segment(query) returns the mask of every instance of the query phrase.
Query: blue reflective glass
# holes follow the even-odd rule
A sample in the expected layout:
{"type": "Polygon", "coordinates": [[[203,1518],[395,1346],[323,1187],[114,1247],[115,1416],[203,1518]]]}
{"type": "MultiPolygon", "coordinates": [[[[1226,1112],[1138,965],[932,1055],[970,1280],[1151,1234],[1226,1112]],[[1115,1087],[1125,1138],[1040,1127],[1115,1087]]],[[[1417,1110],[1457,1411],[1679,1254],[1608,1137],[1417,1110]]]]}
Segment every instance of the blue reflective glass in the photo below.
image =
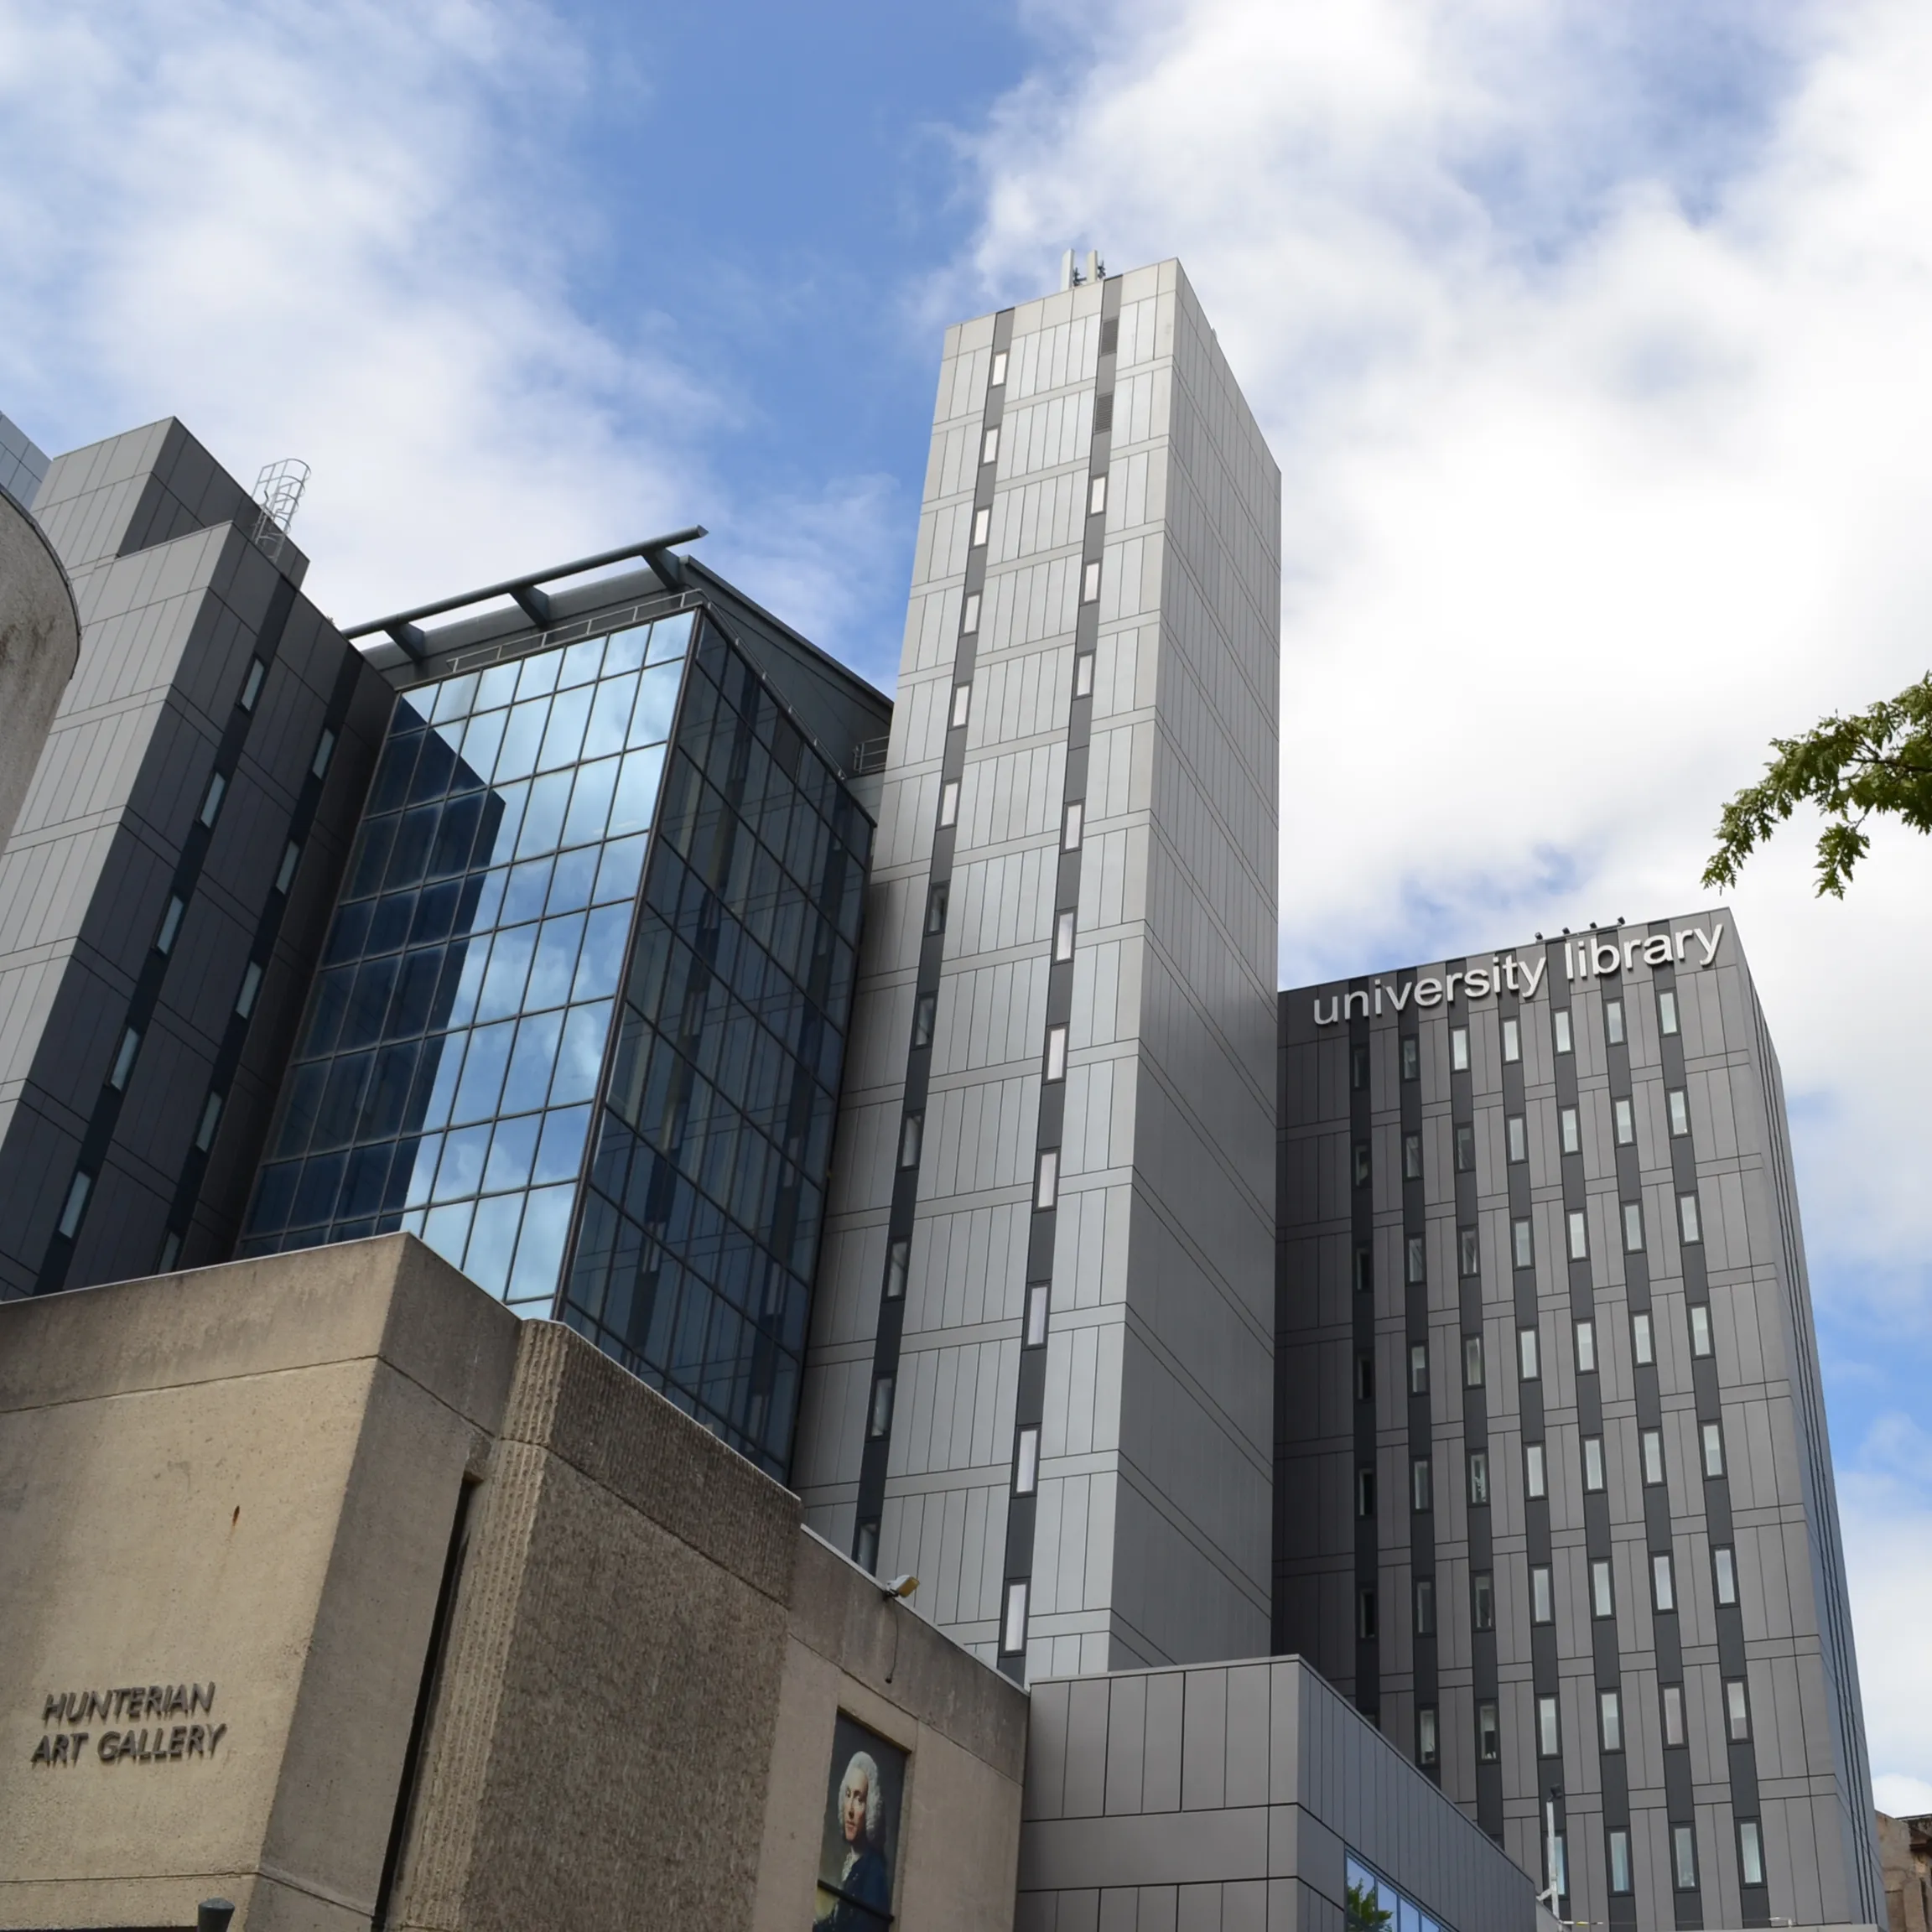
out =
{"type": "Polygon", "coordinates": [[[600,635],[578,641],[563,651],[557,685],[559,690],[588,683],[600,676],[605,650],[605,638],[600,635]]]}
{"type": "Polygon", "coordinates": [[[682,664],[669,663],[656,666],[641,674],[627,738],[627,744],[634,747],[667,740],[675,714],[682,676],[682,664]]]}
{"type": "Polygon", "coordinates": [[[545,909],[554,861],[548,857],[525,861],[509,869],[501,909],[492,922],[511,927],[540,917],[545,909]]]}
{"type": "Polygon", "coordinates": [[[596,688],[595,700],[584,744],[583,757],[588,761],[621,752],[625,747],[626,731],[636,694],[636,678],[608,678],[596,688]]]}
{"type": "Polygon", "coordinates": [[[409,787],[409,800],[424,805],[441,799],[458,767],[457,752],[448,731],[438,727],[426,735],[409,787]]]}
{"type": "Polygon", "coordinates": [[[514,698],[520,667],[515,661],[494,666],[480,673],[474,709],[479,712],[489,711],[508,704],[514,698]]]}
{"type": "Polygon", "coordinates": [[[353,966],[345,966],[319,973],[312,991],[309,1013],[298,1052],[305,1057],[328,1053],[333,1051],[356,971],[353,966]]]}
{"type": "Polygon", "coordinates": [[[543,1117],[535,1114],[499,1119],[496,1125],[481,1185],[486,1193],[527,1187],[530,1181],[543,1117]]]}
{"type": "Polygon", "coordinates": [[[333,964],[360,957],[365,950],[365,942],[373,907],[367,901],[343,906],[334,918],[322,956],[323,964],[333,964]]]}
{"type": "Polygon", "coordinates": [[[477,1203],[463,1269],[469,1276],[488,1292],[501,1296],[506,1287],[525,1199],[521,1192],[491,1196],[477,1203]]]}
{"type": "Polygon", "coordinates": [[[491,809],[484,793],[478,791],[461,796],[453,796],[442,808],[440,818],[423,870],[426,879],[448,879],[468,868],[480,830],[491,809]]]}
{"type": "Polygon", "coordinates": [[[621,972],[624,951],[631,921],[631,907],[627,904],[614,904],[600,907],[588,921],[584,944],[569,998],[579,1001],[606,998],[615,992],[621,972]]]}
{"type": "Polygon", "coordinates": [[[532,782],[516,848],[516,855],[520,858],[554,851],[558,845],[574,774],[567,769],[538,777],[532,782]]]}
{"type": "Polygon", "coordinates": [[[615,632],[607,638],[604,666],[605,676],[608,678],[637,670],[643,663],[651,628],[648,625],[635,626],[615,632]]]}
{"type": "Polygon", "coordinates": [[[529,777],[535,771],[550,707],[548,697],[521,702],[510,711],[492,778],[500,787],[509,782],[529,777]]]}
{"type": "Polygon", "coordinates": [[[440,1202],[478,1192],[492,1130],[487,1122],[451,1131],[444,1137],[431,1198],[440,1202]]]}
{"type": "Polygon", "coordinates": [[[578,771],[561,842],[568,847],[603,839],[618,775],[619,760],[612,758],[584,766],[578,771]]]}
{"type": "Polygon", "coordinates": [[[518,701],[535,696],[547,695],[555,689],[560,665],[560,652],[546,651],[522,659],[517,688],[518,701]]]}
{"type": "Polygon", "coordinates": [[[499,866],[482,873],[470,883],[476,896],[474,908],[466,919],[460,917],[459,925],[463,929],[480,934],[502,922],[501,906],[506,890],[509,875],[507,868],[499,866]]]}
{"type": "Polygon", "coordinates": [[[326,1222],[333,1213],[345,1158],[340,1153],[310,1158],[305,1164],[296,1189],[290,1217],[291,1225],[307,1226],[326,1222]]]}
{"type": "Polygon", "coordinates": [[[366,821],[359,832],[351,858],[343,893],[345,900],[367,896],[379,888],[386,868],[398,820],[392,815],[366,821]]]}
{"type": "Polygon", "coordinates": [[[564,853],[554,861],[554,873],[546,908],[552,916],[581,909],[589,903],[602,848],[589,846],[564,853]]]}
{"type": "Polygon", "coordinates": [[[522,1006],[538,930],[537,924],[532,923],[503,929],[496,935],[475,1010],[475,1018],[480,1023],[515,1014],[522,1006]]]}
{"type": "Polygon", "coordinates": [[[356,1148],[348,1157],[342,1188],[335,1211],[338,1217],[358,1218],[372,1215],[381,1208],[393,1147],[388,1143],[356,1148]]]}
{"type": "Polygon", "coordinates": [[[429,714],[432,722],[439,724],[465,715],[473,704],[478,682],[477,674],[470,674],[445,680],[436,687],[434,701],[429,714]]]}
{"type": "Polygon", "coordinates": [[[693,614],[687,612],[658,621],[653,627],[647,653],[647,662],[652,664],[683,655],[688,649],[693,621],[693,614]]]}
{"type": "Polygon", "coordinates": [[[398,1175],[403,1180],[402,1196],[404,1206],[418,1208],[428,1202],[442,1145],[442,1137],[434,1134],[402,1144],[392,1173],[391,1197],[396,1197],[398,1175]]]}
{"type": "Polygon", "coordinates": [[[403,813],[398,823],[384,881],[386,888],[391,891],[415,885],[423,878],[433,841],[443,813],[441,804],[416,807],[403,813]]]}
{"type": "Polygon", "coordinates": [[[570,1008],[566,1022],[551,1095],[553,1104],[562,1107],[594,1098],[610,1014],[609,1001],[570,1008]]]}
{"type": "Polygon", "coordinates": [[[468,1027],[475,1017],[475,1004],[487,967],[491,946],[490,935],[483,933],[460,948],[452,948],[446,959],[437,998],[439,1007],[447,1005],[449,1026],[453,1028],[468,1027]]]}
{"type": "Polygon", "coordinates": [[[423,1067],[430,1072],[431,1085],[419,1124],[433,1130],[444,1126],[449,1120],[468,1038],[466,1033],[454,1033],[429,1039],[424,1044],[423,1067]]]}
{"type": "Polygon", "coordinates": [[[262,1230],[278,1230],[288,1224],[301,1166],[299,1162],[287,1161],[264,1166],[259,1181],[250,1224],[262,1230]]]}
{"type": "Polygon", "coordinates": [[[417,893],[409,891],[385,896],[370,904],[371,915],[363,951],[371,955],[397,950],[405,943],[415,914],[417,893]]]}
{"type": "Polygon", "coordinates": [[[581,756],[584,736],[594,694],[591,687],[583,686],[558,693],[553,701],[550,715],[538,755],[537,769],[543,772],[574,765],[581,756]]]}
{"type": "Polygon", "coordinates": [[[406,796],[422,740],[423,723],[405,703],[399,703],[365,806],[366,813],[373,814],[392,810],[401,805],[406,796]]]}
{"type": "Polygon", "coordinates": [[[454,1266],[461,1267],[475,1204],[470,1200],[430,1208],[424,1218],[421,1237],[428,1245],[454,1266]]]}
{"type": "Polygon", "coordinates": [[[480,782],[486,782],[494,776],[509,716],[507,710],[493,709],[472,718],[465,730],[460,751],[461,761],[480,782]]]}
{"type": "Polygon", "coordinates": [[[471,1036],[449,1118],[457,1124],[486,1118],[496,1109],[516,1023],[507,1021],[495,1025],[479,1026],[471,1036]]]}
{"type": "Polygon", "coordinates": [[[426,886],[417,896],[415,914],[409,936],[410,943],[419,946],[446,938],[454,928],[465,887],[463,880],[452,880],[426,886]]]}
{"type": "Polygon", "coordinates": [[[550,1088],[564,1016],[557,1010],[545,1013],[527,1015],[520,1021],[501,1104],[506,1113],[543,1107],[550,1088]]]}
{"type": "Polygon", "coordinates": [[[630,753],[623,759],[609,822],[609,836],[614,839],[647,829],[652,822],[663,766],[664,747],[658,745],[630,753]]]}
{"type": "Polygon", "coordinates": [[[532,1177],[538,1183],[573,1180],[580,1170],[585,1137],[592,1110],[588,1104],[550,1112],[544,1115],[532,1177]]]}
{"type": "Polygon", "coordinates": [[[359,1140],[387,1139],[402,1130],[408,1098],[413,1089],[418,1048],[413,1043],[387,1046],[378,1052],[356,1133],[359,1140]]]}
{"type": "Polygon", "coordinates": [[[509,1291],[512,1299],[553,1296],[558,1278],[575,1188],[567,1185],[533,1190],[528,1196],[509,1291]]]}
{"type": "Polygon", "coordinates": [[[585,917],[579,912],[544,921],[538,929],[538,939],[522,1005],[527,1012],[564,1005],[569,1000],[585,926],[585,917]]]}
{"type": "Polygon", "coordinates": [[[340,1056],[330,1063],[309,1145],[317,1150],[345,1145],[352,1137],[364,1088],[374,1056],[366,1052],[340,1056]]]}
{"type": "Polygon", "coordinates": [[[647,834],[612,839],[602,848],[594,898],[598,902],[621,899],[628,901],[635,900],[641,876],[643,862],[648,842],[647,834]]]}

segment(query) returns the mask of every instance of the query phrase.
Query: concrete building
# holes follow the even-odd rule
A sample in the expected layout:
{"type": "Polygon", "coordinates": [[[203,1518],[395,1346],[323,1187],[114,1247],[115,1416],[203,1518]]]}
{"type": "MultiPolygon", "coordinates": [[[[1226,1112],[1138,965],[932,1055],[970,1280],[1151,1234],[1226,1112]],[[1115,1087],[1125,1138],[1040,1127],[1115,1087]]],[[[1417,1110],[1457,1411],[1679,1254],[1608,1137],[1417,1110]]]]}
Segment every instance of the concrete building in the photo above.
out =
{"type": "Polygon", "coordinates": [[[1888,1932],[1932,1932],[1932,1816],[1895,1818],[1881,1812],[1875,1815],[1888,1915],[1888,1932]]]}
{"type": "MultiPolygon", "coordinates": [[[[11,834],[44,745],[56,707],[76,666],[80,625],[71,586],[59,558],[18,496],[0,479],[0,845],[11,834]]],[[[3,440],[12,426],[0,417],[0,470],[9,460],[3,440]]],[[[29,479],[23,463],[13,463],[14,478],[37,488],[38,476],[29,479]]]]}
{"type": "Polygon", "coordinates": [[[1550,1877],[1545,1808],[1553,1804],[1564,1917],[1643,1928],[1879,1923],[1884,1910],[1825,1415],[1778,1065],[1729,912],[1619,927],[1281,995],[1275,1645],[1309,1659],[1528,1870],[1550,1877]]]}
{"type": "Polygon", "coordinates": [[[1268,1625],[1270,1120],[1265,1067],[1274,1019],[1279,475],[1177,262],[1080,283],[947,332],[890,750],[795,1469],[811,1522],[869,1568],[920,1573],[928,1614],[979,1654],[1029,1677],[1259,1653],[1268,1625]]]}

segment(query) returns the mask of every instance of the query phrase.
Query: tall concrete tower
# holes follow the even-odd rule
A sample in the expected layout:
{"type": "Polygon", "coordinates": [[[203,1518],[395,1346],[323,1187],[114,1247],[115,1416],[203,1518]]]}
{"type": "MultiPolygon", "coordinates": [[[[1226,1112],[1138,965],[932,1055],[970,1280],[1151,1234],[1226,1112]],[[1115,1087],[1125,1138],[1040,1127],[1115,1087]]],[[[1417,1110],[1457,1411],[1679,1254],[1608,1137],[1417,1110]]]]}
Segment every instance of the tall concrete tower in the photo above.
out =
{"type": "Polygon", "coordinates": [[[1017,1676],[1259,1654],[1269,1624],[1279,565],[1280,475],[1178,262],[1109,277],[1095,269],[1053,295],[956,325],[946,334],[793,1472],[814,1526],[883,1576],[917,1571],[924,1613],[1017,1676]]]}

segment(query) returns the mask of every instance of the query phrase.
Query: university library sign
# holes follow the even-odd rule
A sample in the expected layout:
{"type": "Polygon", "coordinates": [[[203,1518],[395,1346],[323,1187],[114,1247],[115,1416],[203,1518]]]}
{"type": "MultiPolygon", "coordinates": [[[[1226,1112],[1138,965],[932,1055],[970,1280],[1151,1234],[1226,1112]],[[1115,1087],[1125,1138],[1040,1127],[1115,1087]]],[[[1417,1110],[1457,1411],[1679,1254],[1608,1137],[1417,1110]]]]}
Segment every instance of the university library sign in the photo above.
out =
{"type": "MultiPolygon", "coordinates": [[[[1464,999],[1472,1001],[1507,991],[1530,1000],[1543,988],[1549,958],[1540,950],[1527,959],[1493,954],[1487,966],[1478,964],[1447,971],[1442,978],[1419,977],[1391,984],[1376,978],[1369,989],[1356,989],[1313,1000],[1313,1021],[1321,1027],[1355,1017],[1379,1016],[1386,1008],[1400,1014],[1412,999],[1417,1009],[1455,1004],[1459,988],[1464,999]]],[[[1653,967],[1685,963],[1702,969],[1714,963],[1726,930],[1724,921],[1715,920],[1709,929],[1690,926],[1668,934],[1616,939],[1594,935],[1563,940],[1566,980],[1574,984],[1630,971],[1639,959],[1653,967]]]]}
{"type": "Polygon", "coordinates": [[[35,1767],[77,1766],[91,1742],[100,1763],[168,1763],[215,1756],[229,1727],[212,1721],[216,1685],[211,1682],[125,1687],[107,1690],[49,1693],[44,1701],[42,1735],[29,1762],[35,1767]]]}

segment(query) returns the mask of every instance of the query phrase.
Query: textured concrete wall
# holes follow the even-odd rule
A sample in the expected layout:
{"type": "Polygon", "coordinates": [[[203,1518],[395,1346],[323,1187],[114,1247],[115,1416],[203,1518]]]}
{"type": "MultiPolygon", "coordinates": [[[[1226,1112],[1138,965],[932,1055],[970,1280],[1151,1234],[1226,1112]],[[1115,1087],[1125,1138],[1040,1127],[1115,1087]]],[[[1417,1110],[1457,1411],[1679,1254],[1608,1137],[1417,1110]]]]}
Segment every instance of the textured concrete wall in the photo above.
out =
{"type": "Polygon", "coordinates": [[[0,492],[0,844],[11,834],[58,704],[79,658],[79,620],[70,586],[52,548],[29,516],[13,499],[0,492]]]}

